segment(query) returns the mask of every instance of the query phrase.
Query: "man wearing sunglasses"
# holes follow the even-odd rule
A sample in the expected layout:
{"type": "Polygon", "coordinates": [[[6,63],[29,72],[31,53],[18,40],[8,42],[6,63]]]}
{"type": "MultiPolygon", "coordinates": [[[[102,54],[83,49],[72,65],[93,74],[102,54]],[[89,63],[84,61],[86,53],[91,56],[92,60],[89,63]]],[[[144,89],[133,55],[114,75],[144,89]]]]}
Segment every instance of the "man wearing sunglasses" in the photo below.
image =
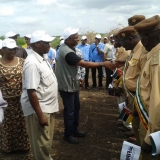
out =
{"type": "MultiPolygon", "coordinates": [[[[146,129],[147,133],[143,137],[141,147],[142,145],[142,159],[145,160],[151,159],[152,149],[150,138],[149,136],[150,134],[160,130],[160,125],[159,127],[160,121],[160,94],[159,90],[160,86],[160,19],[159,15],[157,15],[143,21],[136,25],[134,27],[140,35],[141,41],[143,45],[149,52],[148,52],[145,60],[145,64],[138,81],[137,86],[135,102],[135,103],[141,120],[140,131],[142,127],[146,129]],[[143,155],[144,154],[147,156],[143,157],[143,155]]],[[[158,156],[152,159],[156,160],[160,159],[160,157],[158,156]]]]}

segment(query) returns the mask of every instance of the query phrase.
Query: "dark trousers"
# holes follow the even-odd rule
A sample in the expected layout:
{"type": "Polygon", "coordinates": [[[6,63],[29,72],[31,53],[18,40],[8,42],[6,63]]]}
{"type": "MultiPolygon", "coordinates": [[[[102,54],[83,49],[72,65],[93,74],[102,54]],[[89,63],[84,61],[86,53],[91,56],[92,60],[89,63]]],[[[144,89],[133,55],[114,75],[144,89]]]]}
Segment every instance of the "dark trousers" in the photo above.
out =
{"type": "Polygon", "coordinates": [[[96,68],[98,71],[98,79],[99,87],[103,86],[102,85],[102,75],[103,77],[102,69],[102,65],[101,67],[93,68],[92,69],[92,78],[93,86],[96,87],[97,86],[96,77],[96,68]]]}
{"type": "Polygon", "coordinates": [[[85,76],[85,87],[88,87],[89,85],[88,79],[89,77],[89,68],[85,68],[85,73],[86,71],[85,76]]]}
{"type": "Polygon", "coordinates": [[[64,123],[65,131],[64,136],[67,137],[72,136],[72,135],[77,128],[79,124],[79,114],[80,106],[79,95],[79,91],[75,92],[69,92],[59,91],[60,93],[60,95],[62,99],[64,107],[64,123]]]}
{"type": "Polygon", "coordinates": [[[113,71],[107,68],[105,68],[106,74],[106,87],[107,89],[109,85],[112,81],[112,77],[111,76],[113,73],[113,71]]]}

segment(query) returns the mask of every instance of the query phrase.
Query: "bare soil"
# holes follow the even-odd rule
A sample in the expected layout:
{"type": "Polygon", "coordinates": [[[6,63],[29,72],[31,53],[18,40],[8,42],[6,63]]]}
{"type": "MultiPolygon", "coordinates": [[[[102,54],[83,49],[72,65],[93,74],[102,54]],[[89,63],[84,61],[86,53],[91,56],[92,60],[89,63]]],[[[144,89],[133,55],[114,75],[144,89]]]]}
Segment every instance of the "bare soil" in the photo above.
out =
{"type": "MultiPolygon", "coordinates": [[[[122,144],[126,137],[125,137],[123,132],[119,132],[116,125],[117,119],[119,113],[118,112],[117,101],[115,97],[109,96],[106,90],[105,85],[101,88],[92,88],[89,90],[81,89],[80,92],[81,109],[80,112],[80,129],[85,130],[87,134],[85,138],[79,138],[80,144],[77,145],[69,144],[63,140],[63,134],[64,130],[63,121],[63,106],[60,97],[60,112],[56,116],[56,123],[54,136],[52,150],[52,156],[53,160],[119,160],[122,144]]],[[[33,159],[30,153],[23,153],[19,152],[10,154],[4,154],[0,151],[0,160],[29,160],[33,159]]],[[[105,84],[105,77],[103,80],[103,84],[105,84]]],[[[90,85],[91,83],[91,77],[90,79],[90,85]]]]}

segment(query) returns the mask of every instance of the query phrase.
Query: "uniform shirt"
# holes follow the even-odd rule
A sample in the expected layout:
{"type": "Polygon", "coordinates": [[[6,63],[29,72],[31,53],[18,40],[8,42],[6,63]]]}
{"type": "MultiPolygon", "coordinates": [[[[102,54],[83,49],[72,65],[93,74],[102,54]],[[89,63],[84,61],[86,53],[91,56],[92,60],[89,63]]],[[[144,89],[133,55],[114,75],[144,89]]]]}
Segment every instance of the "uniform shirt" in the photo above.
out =
{"type": "Polygon", "coordinates": [[[104,51],[104,55],[106,58],[106,60],[111,60],[115,59],[114,52],[114,46],[108,43],[106,43],[104,47],[103,53],[104,51]]]}
{"type": "MultiPolygon", "coordinates": [[[[94,43],[90,46],[89,53],[89,60],[93,62],[102,62],[103,60],[103,54],[99,54],[95,43],[94,43]]],[[[100,42],[98,45],[99,49],[103,52],[104,46],[104,44],[100,42]]]]}
{"type": "Polygon", "coordinates": [[[146,62],[143,69],[141,73],[140,80],[140,95],[146,108],[149,113],[149,121],[147,134],[145,138],[145,140],[149,145],[150,143],[149,135],[152,133],[160,130],[160,43],[149,52],[147,54],[146,58],[146,62]]]}
{"type": "Polygon", "coordinates": [[[89,51],[90,45],[89,44],[81,45],[83,44],[79,44],[78,43],[77,48],[81,50],[83,54],[83,57],[84,61],[89,61],[89,51]]]}
{"type": "Polygon", "coordinates": [[[24,114],[24,116],[27,116],[32,114],[35,113],[35,112],[30,103],[29,98],[27,93],[27,89],[34,89],[36,92],[42,112],[47,113],[53,113],[59,111],[58,96],[58,85],[57,80],[54,73],[53,74],[53,70],[48,62],[38,54],[32,50],[32,53],[30,53],[25,61],[23,68],[22,82],[23,86],[23,91],[21,97],[21,103],[24,114]]]}
{"type": "Polygon", "coordinates": [[[126,60],[126,64],[125,65],[126,67],[124,69],[125,79],[124,77],[124,82],[128,90],[132,91],[133,92],[137,91],[136,90],[136,85],[138,77],[143,67],[142,68],[143,64],[143,60],[146,54],[145,53],[147,52],[143,46],[140,40],[137,45],[133,49],[131,54],[132,54],[128,60],[126,60]]]}
{"type": "MultiPolygon", "coordinates": [[[[126,51],[124,47],[120,46],[122,47],[117,48],[117,54],[116,52],[115,62],[116,60],[119,61],[117,60],[122,61],[126,61],[126,60],[129,55],[130,51],[126,51]]],[[[122,81],[122,76],[119,80],[115,79],[113,79],[112,84],[113,87],[118,88],[116,87],[123,88],[122,81]]],[[[123,66],[118,69],[122,70],[124,69],[124,66],[123,66]]]]}

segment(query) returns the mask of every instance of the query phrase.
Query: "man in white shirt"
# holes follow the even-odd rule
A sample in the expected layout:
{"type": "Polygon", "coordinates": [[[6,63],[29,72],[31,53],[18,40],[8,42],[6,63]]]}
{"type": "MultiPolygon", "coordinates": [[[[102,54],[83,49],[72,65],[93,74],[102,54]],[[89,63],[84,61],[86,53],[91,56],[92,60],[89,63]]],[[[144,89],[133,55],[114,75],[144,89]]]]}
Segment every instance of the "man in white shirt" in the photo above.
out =
{"type": "MultiPolygon", "coordinates": [[[[113,61],[115,59],[114,50],[114,45],[113,47],[112,43],[106,43],[104,47],[104,51],[103,49],[104,55],[104,61],[113,61]]],[[[113,71],[108,68],[105,68],[106,74],[106,88],[107,90],[109,85],[112,81],[112,77],[111,76],[113,72],[113,71]]],[[[112,39],[112,34],[110,37],[110,42],[112,39]]]]}
{"type": "Polygon", "coordinates": [[[52,160],[50,153],[53,137],[54,128],[55,120],[55,112],[59,111],[58,96],[58,87],[57,80],[50,65],[46,59],[42,56],[49,51],[50,45],[49,43],[53,40],[53,37],[50,37],[45,31],[39,30],[33,33],[30,41],[32,49],[25,61],[23,69],[23,92],[21,98],[21,103],[25,118],[30,141],[33,154],[35,160],[52,160]]]}

